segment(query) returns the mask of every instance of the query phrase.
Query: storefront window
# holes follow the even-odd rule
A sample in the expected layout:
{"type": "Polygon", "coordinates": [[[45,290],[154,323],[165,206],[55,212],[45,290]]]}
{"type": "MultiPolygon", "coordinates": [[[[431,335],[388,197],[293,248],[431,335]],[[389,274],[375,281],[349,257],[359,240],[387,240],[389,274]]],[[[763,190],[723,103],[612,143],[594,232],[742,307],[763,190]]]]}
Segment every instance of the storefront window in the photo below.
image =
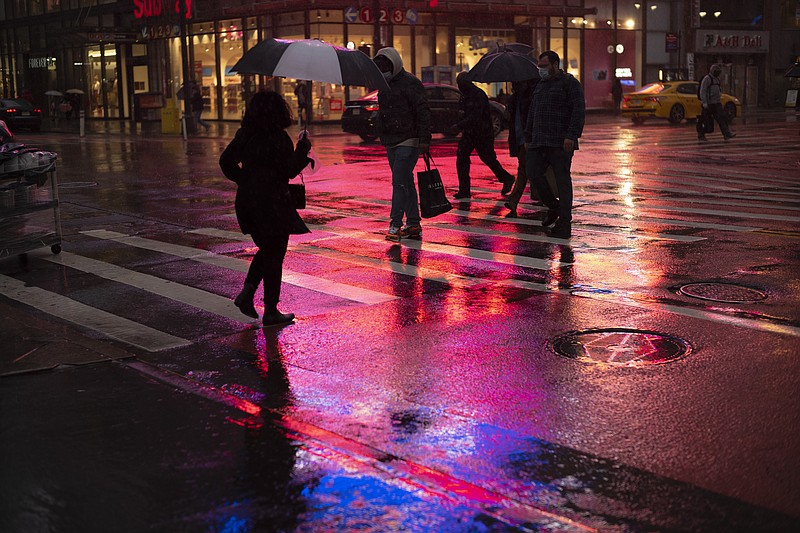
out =
{"type": "Polygon", "coordinates": [[[236,62],[241,58],[244,52],[243,43],[245,36],[240,18],[226,21],[221,21],[218,25],[217,38],[219,42],[219,71],[222,77],[222,118],[229,120],[241,120],[245,108],[244,95],[241,76],[230,71],[236,62]]]}
{"type": "MultiPolygon", "coordinates": [[[[210,32],[192,36],[194,64],[190,76],[199,86],[204,101],[203,118],[219,118],[217,94],[219,83],[217,72],[215,34],[210,32]]],[[[225,35],[227,37],[230,28],[226,28],[225,35]]],[[[209,24],[207,30],[211,29],[209,24]]],[[[179,45],[180,41],[176,39],[179,45]]]]}

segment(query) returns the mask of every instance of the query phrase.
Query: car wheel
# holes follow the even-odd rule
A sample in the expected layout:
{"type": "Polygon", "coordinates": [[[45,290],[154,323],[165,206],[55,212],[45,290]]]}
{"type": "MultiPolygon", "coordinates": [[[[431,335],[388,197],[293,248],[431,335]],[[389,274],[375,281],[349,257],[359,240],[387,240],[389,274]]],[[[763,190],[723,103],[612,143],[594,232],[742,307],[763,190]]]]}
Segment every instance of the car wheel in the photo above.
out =
{"type": "Polygon", "coordinates": [[[377,136],[369,134],[361,134],[359,135],[362,140],[366,142],[374,142],[377,138],[377,136]]]}
{"type": "Polygon", "coordinates": [[[685,116],[685,111],[684,107],[680,104],[674,104],[670,110],[669,117],[669,122],[673,124],[679,124],[684,120],[685,116]]]}
{"type": "Polygon", "coordinates": [[[502,116],[498,113],[491,113],[492,128],[494,137],[497,137],[503,129],[503,125],[502,116]]]}
{"type": "Polygon", "coordinates": [[[645,118],[643,117],[632,117],[632,120],[633,124],[638,125],[640,125],[644,123],[645,122],[645,118]]]}
{"type": "Polygon", "coordinates": [[[729,102],[725,105],[724,110],[724,112],[728,121],[732,121],[736,116],[736,106],[733,102],[729,102]]]}

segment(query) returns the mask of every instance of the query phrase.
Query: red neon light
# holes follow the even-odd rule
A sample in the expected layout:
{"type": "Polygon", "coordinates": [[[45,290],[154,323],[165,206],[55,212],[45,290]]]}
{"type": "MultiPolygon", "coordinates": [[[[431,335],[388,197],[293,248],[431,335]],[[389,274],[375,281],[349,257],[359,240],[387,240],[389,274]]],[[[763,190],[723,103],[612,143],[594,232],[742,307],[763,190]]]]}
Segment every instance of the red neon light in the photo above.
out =
{"type": "MultiPolygon", "coordinates": [[[[134,0],[134,16],[138,19],[161,16],[164,11],[164,4],[169,0],[134,0]]],[[[177,15],[181,13],[181,1],[185,3],[185,18],[190,19],[193,0],[175,0],[174,5],[174,11],[177,15]]]]}

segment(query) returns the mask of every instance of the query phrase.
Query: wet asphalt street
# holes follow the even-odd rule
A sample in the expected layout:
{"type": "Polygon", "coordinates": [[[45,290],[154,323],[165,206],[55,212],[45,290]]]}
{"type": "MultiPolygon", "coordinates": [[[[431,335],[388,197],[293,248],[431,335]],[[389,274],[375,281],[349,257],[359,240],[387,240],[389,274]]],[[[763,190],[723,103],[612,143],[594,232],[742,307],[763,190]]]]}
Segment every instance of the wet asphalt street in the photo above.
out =
{"type": "MultiPolygon", "coordinates": [[[[255,248],[239,231],[233,211],[234,186],[221,175],[216,161],[237,125],[216,123],[210,132],[189,139],[95,124],[84,138],[65,132],[19,133],[20,142],[58,152],[63,250],[55,256],[48,247],[0,261],[0,532],[112,532],[405,531],[438,532],[525,531],[800,531],[800,123],[794,113],[767,110],[735,120],[736,138],[725,143],[717,132],[699,144],[692,126],[653,121],[640,126],[606,115],[590,115],[573,167],[575,202],[572,239],[549,238],[538,225],[545,212],[525,196],[517,218],[507,218],[499,185],[476,156],[472,161],[473,197],[434,219],[424,220],[422,241],[385,242],[391,189],[384,150],[328,125],[311,127],[312,141],[323,166],[305,178],[309,207],[301,213],[313,232],[292,238],[285,264],[281,309],[299,316],[292,326],[263,329],[232,306],[255,248]]],[[[431,151],[447,186],[455,192],[455,141],[437,138],[431,151]]],[[[3,231],[34,232],[52,225],[53,210],[44,210],[3,231]]],[[[513,171],[503,133],[495,143],[502,165],[513,171]]]]}

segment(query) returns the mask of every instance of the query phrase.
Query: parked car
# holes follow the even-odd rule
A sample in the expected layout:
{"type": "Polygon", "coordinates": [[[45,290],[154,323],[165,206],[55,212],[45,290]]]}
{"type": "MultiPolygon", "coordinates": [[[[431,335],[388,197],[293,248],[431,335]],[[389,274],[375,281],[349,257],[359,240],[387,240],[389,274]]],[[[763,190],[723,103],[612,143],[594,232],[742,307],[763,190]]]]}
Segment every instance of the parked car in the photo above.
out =
{"type": "Polygon", "coordinates": [[[0,99],[0,120],[5,121],[9,128],[13,131],[22,128],[29,128],[35,131],[40,130],[42,120],[40,108],[34,106],[26,100],[22,99],[0,99]]]}
{"type": "MultiPolygon", "coordinates": [[[[453,137],[458,134],[451,129],[459,120],[459,105],[460,93],[457,87],[442,84],[424,83],[431,111],[431,132],[453,137]]],[[[364,141],[373,141],[378,137],[375,127],[375,121],[379,110],[377,91],[373,91],[362,98],[347,102],[342,117],[342,131],[359,135],[364,141]]],[[[493,130],[496,137],[502,130],[507,128],[507,112],[505,106],[495,101],[490,101],[493,130]]]]}
{"type": "MultiPolygon", "coordinates": [[[[649,117],[666,118],[673,124],[678,124],[685,119],[695,119],[701,112],[701,102],[697,96],[699,81],[671,81],[650,84],[638,91],[623,95],[622,114],[632,119],[635,124],[641,124],[649,117]]],[[[723,92],[722,97],[723,109],[730,121],[741,114],[741,104],[738,99],[723,92]]]]}

